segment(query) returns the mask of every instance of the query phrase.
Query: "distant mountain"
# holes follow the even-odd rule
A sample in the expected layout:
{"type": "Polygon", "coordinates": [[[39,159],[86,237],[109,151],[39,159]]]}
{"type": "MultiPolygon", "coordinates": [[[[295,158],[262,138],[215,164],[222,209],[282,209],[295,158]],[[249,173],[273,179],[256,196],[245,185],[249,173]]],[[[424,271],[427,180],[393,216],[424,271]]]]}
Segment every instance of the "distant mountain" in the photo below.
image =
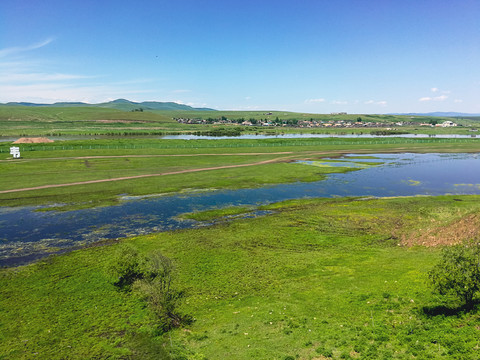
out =
{"type": "Polygon", "coordinates": [[[90,104],[79,102],[59,102],[52,104],[35,103],[25,102],[9,102],[5,104],[2,105],[17,106],[21,106],[42,107],[66,107],[85,106],[97,106],[94,104],[90,104]]]}
{"type": "Polygon", "coordinates": [[[52,106],[52,104],[39,104],[27,102],[9,102],[3,105],[20,106],[52,106]]]}
{"type": "Polygon", "coordinates": [[[109,102],[94,104],[79,102],[59,102],[52,104],[47,104],[24,102],[10,102],[3,105],[20,106],[45,107],[97,107],[110,108],[127,111],[138,109],[149,110],[175,110],[198,111],[216,111],[215,109],[205,108],[196,108],[186,105],[173,102],[159,102],[153,101],[139,102],[135,102],[124,99],[118,99],[109,102]]]}
{"type": "Polygon", "coordinates": [[[465,113],[453,112],[431,112],[429,113],[401,113],[387,114],[390,115],[394,115],[415,116],[421,116],[440,117],[473,117],[480,116],[480,114],[465,113]]]}
{"type": "Polygon", "coordinates": [[[205,108],[194,108],[190,106],[173,102],[158,102],[154,101],[136,102],[131,101],[124,99],[118,99],[106,103],[96,104],[96,106],[104,107],[113,108],[124,110],[132,110],[136,109],[141,108],[145,110],[185,110],[192,111],[190,110],[205,111],[215,111],[215,109],[205,108]]]}

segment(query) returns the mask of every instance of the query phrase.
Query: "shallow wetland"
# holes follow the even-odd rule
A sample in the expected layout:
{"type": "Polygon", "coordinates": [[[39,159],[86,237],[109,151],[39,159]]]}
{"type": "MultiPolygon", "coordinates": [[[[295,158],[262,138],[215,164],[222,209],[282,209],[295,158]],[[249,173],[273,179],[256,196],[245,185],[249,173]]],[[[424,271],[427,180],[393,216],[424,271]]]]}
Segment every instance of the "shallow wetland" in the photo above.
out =
{"type": "Polygon", "coordinates": [[[344,173],[330,174],[326,180],[312,182],[283,184],[252,189],[224,190],[182,194],[139,197],[120,196],[120,201],[117,205],[66,211],[62,211],[62,206],[56,206],[54,211],[47,208],[32,207],[0,208],[0,224],[2,228],[0,255],[0,265],[16,265],[53,253],[83,246],[104,240],[170,230],[208,225],[208,222],[200,222],[179,217],[184,213],[236,206],[251,206],[258,207],[276,202],[295,199],[322,197],[385,197],[457,194],[480,194],[480,159],[478,154],[405,154],[372,154],[367,158],[353,154],[340,158],[301,162],[307,166],[319,166],[349,168],[356,170],[344,173]]]}

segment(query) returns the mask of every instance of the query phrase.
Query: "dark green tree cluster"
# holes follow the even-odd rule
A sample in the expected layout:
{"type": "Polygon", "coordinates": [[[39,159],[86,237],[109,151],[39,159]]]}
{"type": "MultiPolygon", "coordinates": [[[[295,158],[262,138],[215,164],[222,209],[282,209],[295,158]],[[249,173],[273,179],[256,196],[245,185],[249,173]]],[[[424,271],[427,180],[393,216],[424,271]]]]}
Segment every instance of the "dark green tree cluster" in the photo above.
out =
{"type": "Polygon", "coordinates": [[[429,279],[436,292],[442,295],[449,295],[461,300],[464,305],[468,308],[472,308],[475,304],[476,298],[480,289],[480,244],[476,241],[470,241],[465,243],[445,248],[442,253],[442,257],[440,261],[429,273],[429,279]]]}

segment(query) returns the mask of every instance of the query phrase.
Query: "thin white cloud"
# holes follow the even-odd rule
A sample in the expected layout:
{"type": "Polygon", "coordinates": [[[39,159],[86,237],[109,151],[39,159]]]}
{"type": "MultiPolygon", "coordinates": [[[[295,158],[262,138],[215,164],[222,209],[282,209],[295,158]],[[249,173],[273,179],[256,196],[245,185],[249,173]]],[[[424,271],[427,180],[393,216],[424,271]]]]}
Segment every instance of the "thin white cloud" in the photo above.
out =
{"type": "Polygon", "coordinates": [[[43,81],[47,82],[52,81],[61,81],[92,78],[96,77],[83,75],[69,74],[55,73],[51,74],[43,73],[11,73],[9,74],[2,74],[0,79],[0,83],[4,83],[8,82],[11,83],[36,82],[43,81]]]}
{"type": "Polygon", "coordinates": [[[110,98],[141,96],[154,92],[154,90],[144,89],[140,90],[129,87],[121,87],[104,84],[79,85],[75,83],[61,82],[40,82],[29,84],[0,84],[0,102],[21,101],[39,102],[50,103],[62,101],[81,101],[91,103],[102,102],[110,98]]]}
{"type": "Polygon", "coordinates": [[[305,100],[306,105],[307,104],[312,103],[321,103],[327,101],[323,98],[318,98],[316,99],[309,99],[305,100]]]}
{"type": "Polygon", "coordinates": [[[435,101],[444,101],[449,98],[448,97],[447,95],[439,95],[441,96],[433,97],[423,97],[419,99],[420,102],[435,101]]]}
{"type": "Polygon", "coordinates": [[[177,90],[173,90],[172,93],[186,93],[191,92],[191,90],[185,89],[179,89],[177,90]]]}
{"type": "Polygon", "coordinates": [[[454,102],[457,103],[461,103],[464,101],[461,99],[455,99],[454,102]]]}
{"type": "Polygon", "coordinates": [[[433,99],[430,97],[423,97],[418,100],[418,101],[423,102],[430,101],[433,99]]]}
{"type": "Polygon", "coordinates": [[[0,50],[0,58],[3,57],[14,54],[33,50],[38,49],[45,46],[49,44],[53,41],[53,38],[49,38],[47,39],[42,41],[31,45],[21,47],[21,46],[16,47],[12,47],[1,49],[0,50]]]}
{"type": "Polygon", "coordinates": [[[92,103],[102,102],[111,99],[128,97],[135,101],[134,97],[144,97],[149,94],[154,94],[159,91],[139,85],[153,81],[153,79],[133,79],[114,82],[100,82],[98,78],[104,78],[109,75],[96,76],[82,74],[55,72],[49,70],[55,64],[53,60],[47,62],[48,71],[44,66],[46,62],[35,57],[34,50],[39,49],[51,43],[54,39],[50,38],[43,41],[29,45],[0,49],[0,102],[24,101],[48,103],[63,101],[80,101],[92,103]],[[32,54],[22,54],[32,50],[32,54]]]}
{"type": "Polygon", "coordinates": [[[364,103],[364,104],[369,105],[375,105],[386,106],[387,104],[387,102],[385,101],[379,101],[369,100],[365,102],[364,103]]]}
{"type": "Polygon", "coordinates": [[[209,106],[208,105],[207,103],[202,103],[190,102],[186,102],[182,100],[167,100],[165,101],[173,102],[179,104],[185,105],[198,108],[205,107],[209,106]]]}
{"type": "Polygon", "coordinates": [[[430,89],[432,90],[430,91],[434,92],[438,92],[440,90],[438,88],[434,87],[430,89]]]}
{"type": "Polygon", "coordinates": [[[331,102],[331,104],[338,105],[345,105],[349,103],[347,101],[335,100],[331,102]]]}

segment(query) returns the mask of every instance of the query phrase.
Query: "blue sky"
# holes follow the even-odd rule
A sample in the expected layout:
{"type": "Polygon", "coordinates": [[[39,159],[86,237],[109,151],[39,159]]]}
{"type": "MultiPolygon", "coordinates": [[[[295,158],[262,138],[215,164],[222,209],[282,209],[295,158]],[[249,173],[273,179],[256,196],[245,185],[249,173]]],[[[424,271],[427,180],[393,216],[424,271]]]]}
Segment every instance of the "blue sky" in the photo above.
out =
{"type": "Polygon", "coordinates": [[[318,113],[345,111],[352,113],[374,113],[452,111],[480,113],[480,0],[294,0],[240,0],[170,0],[144,1],[102,0],[1,0],[0,5],[0,102],[25,101],[52,103],[58,101],[80,101],[93,103],[122,98],[138,101],[174,101],[198,107],[238,110],[284,110],[318,113]]]}

